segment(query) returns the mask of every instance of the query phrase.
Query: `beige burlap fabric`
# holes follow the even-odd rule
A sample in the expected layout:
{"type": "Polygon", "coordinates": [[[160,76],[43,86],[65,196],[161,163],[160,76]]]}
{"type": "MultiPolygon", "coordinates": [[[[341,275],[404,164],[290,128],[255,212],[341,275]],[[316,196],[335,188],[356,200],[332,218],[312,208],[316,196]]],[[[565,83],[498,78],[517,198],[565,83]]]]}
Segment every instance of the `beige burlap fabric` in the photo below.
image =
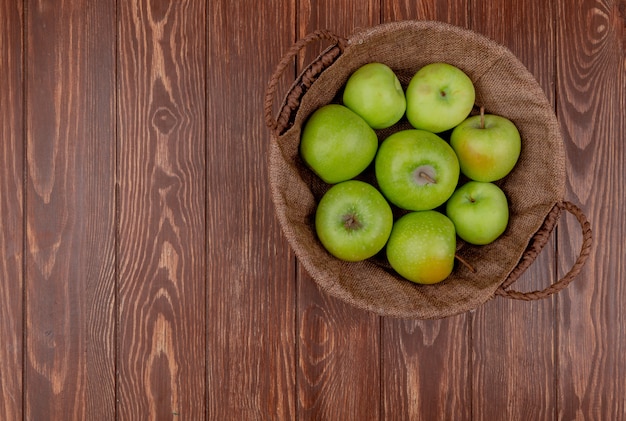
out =
{"type": "MultiPolygon", "coordinates": [[[[493,297],[496,291],[518,265],[533,237],[541,227],[550,211],[563,201],[565,181],[565,161],[562,137],[552,108],[534,77],[508,49],[476,33],[438,22],[406,21],[381,25],[356,32],[347,39],[340,54],[336,54],[302,96],[296,108],[287,113],[292,118],[282,122],[272,136],[269,152],[271,189],[277,215],[284,232],[300,261],[321,289],[355,306],[388,316],[431,319],[445,317],[474,309],[493,297]],[[505,116],[516,124],[523,139],[521,156],[513,172],[498,183],[510,201],[510,223],[505,233],[495,242],[486,246],[461,245],[458,254],[475,268],[475,274],[459,263],[450,277],[439,284],[427,286],[416,285],[403,279],[390,270],[383,253],[366,261],[355,263],[342,262],[329,255],[317,240],[313,223],[317,200],[329,188],[304,167],[298,153],[299,140],[302,127],[309,115],[322,105],[337,101],[343,86],[352,72],[367,62],[383,62],[392,68],[405,86],[417,70],[426,64],[440,61],[450,63],[465,71],[475,84],[477,106],[484,106],[486,112],[505,116]]],[[[391,132],[387,131],[379,133],[380,142],[391,132]]],[[[361,177],[375,183],[370,172],[361,177]]],[[[394,129],[407,128],[406,123],[394,129]]]]}

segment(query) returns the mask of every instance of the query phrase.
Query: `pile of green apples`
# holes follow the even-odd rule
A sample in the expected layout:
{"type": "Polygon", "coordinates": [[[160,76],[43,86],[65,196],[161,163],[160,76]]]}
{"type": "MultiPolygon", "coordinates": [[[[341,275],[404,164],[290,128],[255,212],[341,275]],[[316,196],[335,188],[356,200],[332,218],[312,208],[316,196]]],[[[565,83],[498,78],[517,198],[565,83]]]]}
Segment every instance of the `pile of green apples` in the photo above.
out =
{"type": "Polygon", "coordinates": [[[315,229],[322,246],[336,258],[348,261],[360,261],[375,256],[384,249],[389,265],[403,278],[421,284],[435,284],[445,279],[453,272],[457,247],[457,237],[470,244],[483,245],[491,243],[505,232],[509,219],[509,205],[505,193],[494,183],[510,173],[519,159],[521,148],[520,134],[513,122],[499,115],[472,112],[475,106],[475,88],[471,79],[459,68],[447,63],[438,62],[425,65],[414,74],[405,91],[393,70],[383,63],[373,62],[364,65],[351,74],[344,87],[341,100],[318,108],[306,122],[301,133],[300,154],[304,162],[321,180],[331,185],[318,202],[315,217],[315,229]],[[356,178],[367,169],[374,171],[375,183],[356,178]],[[390,128],[392,133],[379,142],[378,130],[390,128]],[[403,129],[392,130],[400,121],[408,122],[403,129]]]}

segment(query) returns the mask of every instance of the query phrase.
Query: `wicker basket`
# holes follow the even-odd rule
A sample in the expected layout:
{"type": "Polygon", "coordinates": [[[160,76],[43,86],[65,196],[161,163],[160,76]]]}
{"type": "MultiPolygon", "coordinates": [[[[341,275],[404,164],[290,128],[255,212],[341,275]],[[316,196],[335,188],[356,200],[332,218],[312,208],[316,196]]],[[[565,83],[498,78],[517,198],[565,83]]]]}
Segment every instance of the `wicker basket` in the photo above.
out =
{"type": "MultiPolygon", "coordinates": [[[[554,112],[536,80],[509,50],[477,33],[439,22],[425,21],[404,21],[380,25],[356,32],[346,39],[326,31],[316,31],[297,42],[278,64],[266,91],[265,116],[271,135],[269,151],[269,169],[272,197],[278,219],[285,235],[300,261],[322,290],[357,307],[387,316],[429,319],[446,317],[474,309],[497,295],[516,299],[533,300],[548,296],[566,287],[580,271],[590,252],[592,238],[589,224],[581,209],[563,200],[565,188],[565,159],[562,139],[554,112]],[[316,237],[313,221],[317,202],[329,187],[304,166],[298,152],[301,129],[309,115],[322,105],[339,101],[342,88],[351,73],[364,64],[375,61],[385,63],[393,69],[405,87],[418,69],[430,62],[443,61],[459,67],[471,77],[476,89],[476,104],[490,113],[506,116],[516,124],[522,137],[522,153],[514,170],[498,184],[506,194],[510,204],[509,227],[499,239],[487,246],[472,246],[461,242],[457,254],[474,268],[474,272],[459,263],[447,279],[436,285],[418,285],[405,280],[391,270],[382,253],[363,262],[349,263],[338,260],[325,251],[316,237]],[[534,260],[548,240],[563,209],[571,213],[580,221],[583,237],[581,250],[573,267],[563,278],[543,290],[523,293],[507,289],[534,260]],[[312,42],[329,41],[331,45],[304,70],[291,86],[275,117],[273,103],[279,79],[298,53],[312,42]]],[[[409,127],[405,120],[390,130],[377,131],[380,142],[392,132],[409,127]]],[[[373,175],[367,172],[360,177],[369,181],[373,175]]]]}

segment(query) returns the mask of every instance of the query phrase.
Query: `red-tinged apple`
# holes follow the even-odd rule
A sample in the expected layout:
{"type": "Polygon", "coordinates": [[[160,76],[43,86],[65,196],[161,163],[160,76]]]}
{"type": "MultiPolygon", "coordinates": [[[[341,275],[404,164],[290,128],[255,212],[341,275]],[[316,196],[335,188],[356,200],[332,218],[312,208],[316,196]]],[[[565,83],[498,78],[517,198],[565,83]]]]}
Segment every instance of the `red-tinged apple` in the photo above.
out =
{"type": "Polygon", "coordinates": [[[401,217],[395,222],[386,247],[386,254],[391,267],[404,278],[419,284],[432,284],[440,282],[447,278],[453,271],[456,247],[456,237],[453,223],[444,215],[436,211],[421,211],[408,213],[401,217]]]}
{"type": "Polygon", "coordinates": [[[383,249],[389,237],[393,223],[392,211],[388,203],[379,191],[370,184],[356,180],[350,180],[333,185],[322,197],[317,208],[315,218],[315,226],[318,237],[327,251],[334,256],[344,261],[360,261],[373,256],[383,249]]]}
{"type": "Polygon", "coordinates": [[[475,98],[475,90],[472,80],[459,68],[447,63],[438,62],[429,64],[418,70],[409,83],[406,92],[407,107],[406,112],[407,117],[412,126],[416,128],[438,133],[451,129],[463,121],[469,114],[474,106],[475,98]]]}
{"type": "Polygon", "coordinates": [[[307,166],[325,182],[331,184],[352,179],[365,170],[374,159],[378,146],[378,138],[373,129],[358,115],[343,105],[335,104],[329,104],[320,108],[313,113],[307,121],[302,132],[300,144],[300,154],[307,166]]]}
{"type": "Polygon", "coordinates": [[[487,182],[470,181],[457,189],[450,199],[446,202],[446,214],[454,223],[457,235],[466,242],[477,245],[483,245],[490,244],[503,234],[508,224],[509,218],[509,211],[508,202],[505,194],[497,185],[487,182]]]}
{"type": "Polygon", "coordinates": [[[375,174],[380,189],[385,197],[393,204],[406,210],[416,211],[433,209],[443,204],[453,193],[458,183],[460,171],[457,157],[449,144],[437,135],[427,131],[411,129],[397,132],[386,138],[380,146],[375,159],[375,174]]]}
{"type": "Polygon", "coordinates": [[[502,116],[488,114],[486,115],[476,115],[468,118],[456,127],[452,132],[450,138],[450,144],[458,156],[462,173],[471,179],[476,181],[491,182],[501,179],[510,173],[515,166],[519,158],[521,150],[521,138],[518,130],[512,121],[502,116]]]}
{"type": "Polygon", "coordinates": [[[374,129],[381,129],[389,127],[398,122],[404,114],[406,109],[406,101],[404,92],[399,80],[391,68],[382,63],[374,62],[363,65],[348,78],[343,94],[343,104],[359,115],[374,129]]]}

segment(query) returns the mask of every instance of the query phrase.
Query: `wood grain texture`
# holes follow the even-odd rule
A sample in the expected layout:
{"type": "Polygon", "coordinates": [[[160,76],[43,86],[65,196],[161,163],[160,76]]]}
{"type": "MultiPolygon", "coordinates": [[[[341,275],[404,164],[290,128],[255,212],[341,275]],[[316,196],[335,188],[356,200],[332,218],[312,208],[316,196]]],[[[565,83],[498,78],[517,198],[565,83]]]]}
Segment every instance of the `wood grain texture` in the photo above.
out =
{"type": "MultiPolygon", "coordinates": [[[[476,311],[472,319],[473,403],[474,420],[509,419],[550,419],[555,416],[556,400],[554,384],[556,371],[554,358],[555,336],[555,299],[551,298],[533,302],[525,302],[498,298],[487,303],[476,311]]],[[[554,10],[553,2],[516,2],[496,1],[473,1],[471,11],[471,29],[483,34],[508,47],[536,78],[549,101],[554,104],[554,80],[556,76],[554,10]]],[[[535,262],[511,288],[522,291],[531,291],[545,288],[555,281],[556,249],[556,229],[552,238],[535,262]]]]}
{"type": "Polygon", "coordinates": [[[380,411],[380,338],[379,317],[354,308],[321,292],[310,278],[301,272],[298,294],[299,302],[298,327],[298,418],[305,420],[335,419],[350,420],[376,419],[380,411]]]}
{"type": "Polygon", "coordinates": [[[385,320],[383,327],[383,368],[382,389],[384,404],[382,419],[403,420],[422,420],[443,419],[472,420],[470,354],[471,350],[467,316],[461,315],[441,320],[385,320]]]}
{"type": "MultiPolygon", "coordinates": [[[[321,291],[302,267],[298,268],[298,355],[297,387],[298,393],[298,418],[304,420],[360,420],[377,418],[380,412],[380,318],[373,314],[357,309],[321,291]]],[[[328,0],[312,2],[303,0],[299,2],[297,32],[300,38],[317,29],[328,29],[337,35],[347,37],[357,29],[371,26],[380,23],[380,1],[344,1],[328,0]]],[[[319,50],[312,46],[302,57],[298,70],[318,56],[319,50]]]]}
{"type": "MultiPolygon", "coordinates": [[[[383,319],[382,342],[383,351],[382,370],[383,419],[402,420],[406,419],[417,420],[448,419],[469,420],[472,416],[471,397],[470,344],[469,315],[465,314],[440,320],[397,320],[389,318],[383,319]]],[[[383,1],[383,15],[385,21],[392,21],[410,19],[439,20],[463,27],[468,25],[468,0],[459,0],[444,2],[431,0],[418,2],[408,1],[383,1]]]]}
{"type": "MultiPolygon", "coordinates": [[[[341,37],[347,37],[358,29],[366,28],[380,23],[381,4],[380,0],[368,0],[364,1],[348,0],[324,0],[320,1],[306,0],[298,0],[298,19],[296,31],[298,39],[304,38],[307,34],[319,29],[326,29],[341,37]]],[[[310,44],[307,49],[300,54],[296,70],[296,74],[315,59],[327,45],[321,42],[320,45],[310,44]]]]}
{"type": "Polygon", "coordinates": [[[23,205],[23,163],[24,159],[23,136],[23,53],[22,49],[23,15],[20,6],[9,0],[2,0],[0,4],[0,22],[4,22],[0,30],[0,99],[0,286],[0,342],[4,345],[0,346],[0,419],[17,420],[22,418],[23,322],[23,222],[24,218],[23,205]]]}
{"type": "Polygon", "coordinates": [[[416,1],[403,0],[399,1],[387,0],[382,0],[383,16],[383,21],[395,21],[412,19],[421,20],[432,20],[445,22],[462,27],[466,27],[469,25],[470,9],[471,0],[465,0],[441,1],[436,0],[416,1]]]}
{"type": "MultiPolygon", "coordinates": [[[[583,420],[600,419],[626,419],[626,336],[625,332],[626,272],[625,222],[623,204],[626,199],[625,177],[626,173],[626,121],[623,114],[626,104],[626,3],[619,1],[588,0],[574,3],[560,2],[558,7],[557,56],[559,69],[557,85],[559,117],[565,129],[568,181],[568,197],[585,209],[594,229],[594,248],[579,281],[561,295],[558,357],[559,361],[558,384],[559,418],[583,420]]],[[[566,218],[559,235],[560,275],[571,266],[580,246],[580,229],[573,218],[566,218]]]]}
{"type": "Polygon", "coordinates": [[[115,10],[113,1],[103,1],[89,7],[86,1],[29,1],[25,3],[26,12],[26,148],[27,153],[25,286],[26,290],[25,333],[26,360],[24,364],[25,414],[26,419],[62,419],[75,420],[115,417],[115,371],[115,299],[114,244],[115,120],[114,116],[115,10]]]}
{"type": "Polygon", "coordinates": [[[296,419],[295,360],[295,259],[280,230],[270,198],[267,162],[269,135],[263,117],[264,91],[276,64],[294,41],[295,3],[290,0],[275,2],[250,2],[242,0],[221,0],[208,2],[207,109],[207,221],[208,227],[207,342],[207,419],[218,420],[296,419]]]}
{"type": "Polygon", "coordinates": [[[118,125],[119,220],[117,257],[119,268],[118,295],[118,418],[131,420],[172,418],[201,419],[205,412],[205,280],[206,276],[205,209],[205,29],[205,2],[193,0],[174,2],[156,0],[119,2],[118,81],[119,102],[118,125]]]}
{"type": "Polygon", "coordinates": [[[113,305],[114,276],[113,265],[114,234],[113,181],[113,98],[105,93],[112,92],[114,53],[111,28],[114,10],[102,1],[96,24],[96,14],[86,14],[83,3],[63,4],[59,10],[43,2],[28,8],[27,104],[28,156],[26,283],[27,287],[27,347],[28,364],[25,376],[27,416],[34,419],[61,417],[68,419],[83,419],[91,414],[112,415],[114,410],[113,305]],[[102,23],[106,28],[95,41],[95,32],[102,23]]]}

